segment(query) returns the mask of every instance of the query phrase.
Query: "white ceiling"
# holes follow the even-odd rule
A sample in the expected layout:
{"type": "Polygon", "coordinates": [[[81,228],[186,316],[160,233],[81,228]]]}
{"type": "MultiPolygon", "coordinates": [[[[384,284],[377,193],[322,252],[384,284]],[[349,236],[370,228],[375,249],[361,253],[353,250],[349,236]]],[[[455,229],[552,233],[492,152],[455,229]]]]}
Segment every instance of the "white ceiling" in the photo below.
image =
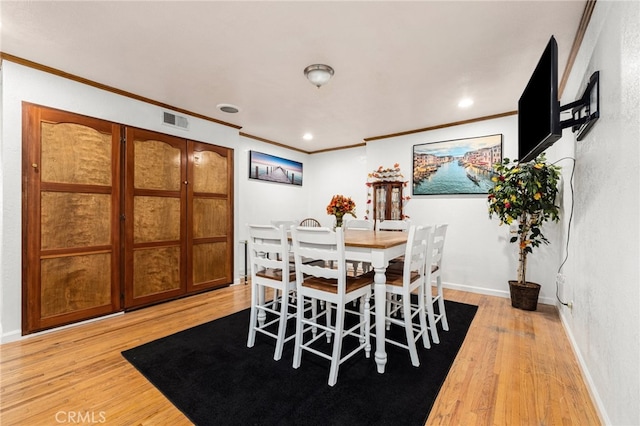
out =
{"type": "Polygon", "coordinates": [[[173,1],[109,2],[1,1],[0,6],[0,51],[162,103],[242,127],[241,132],[309,152],[359,144],[368,138],[513,111],[517,109],[518,99],[550,36],[555,34],[559,47],[559,78],[564,71],[586,2],[582,0],[560,1],[407,1],[256,1],[173,1]],[[331,82],[318,89],[304,78],[303,69],[313,63],[326,63],[336,70],[331,82]],[[215,107],[222,103],[237,105],[242,110],[236,114],[223,113],[215,107]],[[457,107],[461,97],[473,97],[475,104],[466,110],[457,107]],[[306,131],[314,134],[312,142],[301,139],[306,131]]]}

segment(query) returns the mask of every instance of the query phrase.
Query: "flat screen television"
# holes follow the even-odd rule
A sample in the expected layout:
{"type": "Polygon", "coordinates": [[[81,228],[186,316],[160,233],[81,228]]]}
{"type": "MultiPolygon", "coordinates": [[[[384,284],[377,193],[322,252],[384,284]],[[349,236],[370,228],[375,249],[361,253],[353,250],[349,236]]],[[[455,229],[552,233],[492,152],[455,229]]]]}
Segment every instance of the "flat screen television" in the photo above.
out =
{"type": "Polygon", "coordinates": [[[527,162],[534,159],[562,136],[562,129],[560,119],[560,106],[558,96],[558,61],[557,44],[555,39],[552,35],[531,77],[518,102],[518,157],[520,162],[527,162]]]}

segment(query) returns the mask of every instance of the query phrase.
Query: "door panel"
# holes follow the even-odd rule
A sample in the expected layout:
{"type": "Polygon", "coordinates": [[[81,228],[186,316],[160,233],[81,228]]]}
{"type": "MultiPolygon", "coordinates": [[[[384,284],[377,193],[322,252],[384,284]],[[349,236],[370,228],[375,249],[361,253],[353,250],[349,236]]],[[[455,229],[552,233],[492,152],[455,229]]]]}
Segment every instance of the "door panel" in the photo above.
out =
{"type": "Polygon", "coordinates": [[[131,308],[148,304],[185,294],[186,290],[186,223],[187,208],[186,173],[187,152],[185,140],[170,136],[133,128],[127,128],[126,135],[127,162],[125,208],[125,308],[131,308]]]}
{"type": "Polygon", "coordinates": [[[42,294],[41,313],[43,318],[52,317],[107,305],[110,303],[110,283],[111,269],[109,253],[92,254],[50,258],[41,260],[42,277],[41,290],[42,294]]]}
{"type": "Polygon", "coordinates": [[[191,265],[188,276],[188,291],[196,291],[230,284],[233,279],[232,269],[233,261],[233,183],[232,179],[233,161],[233,151],[222,147],[189,141],[188,145],[190,161],[188,190],[191,209],[189,217],[188,235],[191,265]]]}
{"type": "Polygon", "coordinates": [[[162,295],[176,292],[183,293],[182,288],[181,269],[181,248],[178,246],[170,247],[142,248],[136,249],[133,253],[134,258],[133,285],[133,300],[148,298],[148,296],[162,295]]]}
{"type": "Polygon", "coordinates": [[[23,112],[23,334],[118,311],[120,307],[120,285],[119,281],[120,243],[118,222],[120,191],[120,159],[119,152],[120,126],[105,121],[24,103],[23,112]]]}

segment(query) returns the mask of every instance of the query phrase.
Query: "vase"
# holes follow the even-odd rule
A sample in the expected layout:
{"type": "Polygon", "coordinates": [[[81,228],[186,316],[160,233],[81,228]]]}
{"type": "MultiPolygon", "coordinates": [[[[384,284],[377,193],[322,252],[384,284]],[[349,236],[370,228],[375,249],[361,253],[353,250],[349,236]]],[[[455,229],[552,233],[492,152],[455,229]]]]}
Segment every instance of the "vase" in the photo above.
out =
{"type": "Polygon", "coordinates": [[[336,213],[335,216],[336,219],[334,229],[338,227],[342,227],[343,223],[344,214],[338,213],[336,213]]]}

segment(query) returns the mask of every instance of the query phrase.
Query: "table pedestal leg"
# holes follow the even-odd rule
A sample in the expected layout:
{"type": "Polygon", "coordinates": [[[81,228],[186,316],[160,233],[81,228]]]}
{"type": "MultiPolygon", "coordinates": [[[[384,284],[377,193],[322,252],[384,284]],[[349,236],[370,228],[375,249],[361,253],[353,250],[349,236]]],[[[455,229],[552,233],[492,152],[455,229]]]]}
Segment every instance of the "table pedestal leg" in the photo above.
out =
{"type": "Polygon", "coordinates": [[[387,360],[387,357],[385,347],[385,323],[386,301],[386,281],[385,272],[386,268],[375,268],[374,287],[375,306],[376,344],[375,359],[377,366],[378,373],[384,373],[387,360]]]}

